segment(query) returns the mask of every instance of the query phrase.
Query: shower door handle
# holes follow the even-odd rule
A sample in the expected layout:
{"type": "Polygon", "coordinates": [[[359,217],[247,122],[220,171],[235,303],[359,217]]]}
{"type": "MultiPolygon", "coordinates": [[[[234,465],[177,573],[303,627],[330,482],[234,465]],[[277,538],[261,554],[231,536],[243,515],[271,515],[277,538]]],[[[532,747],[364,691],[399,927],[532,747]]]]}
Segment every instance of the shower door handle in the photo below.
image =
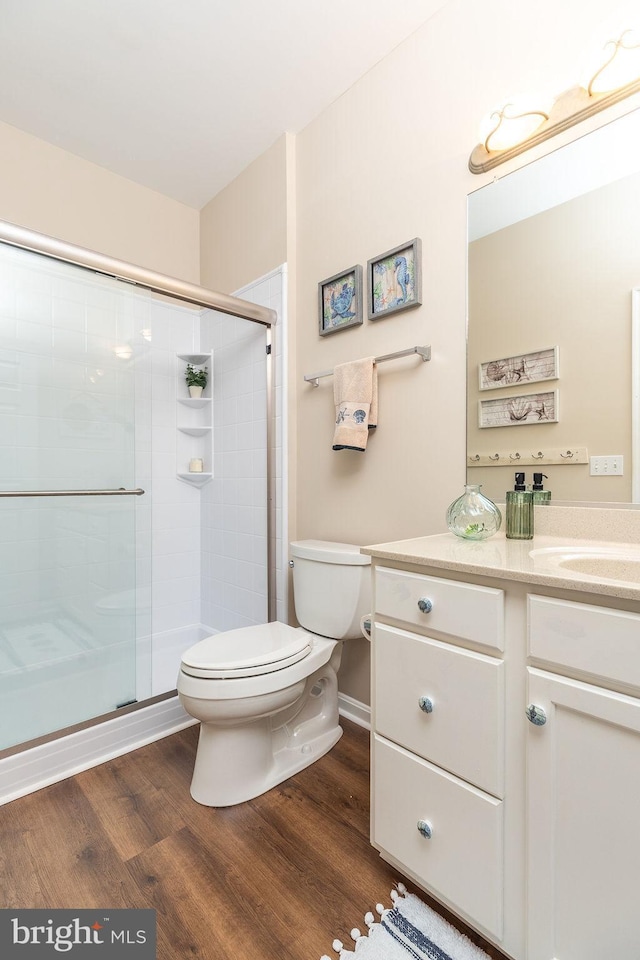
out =
{"type": "Polygon", "coordinates": [[[140,488],[128,490],[124,488],[118,488],[116,489],[82,490],[54,490],[32,491],[0,491],[0,498],[5,497],[49,497],[72,496],[141,496],[146,492],[140,488]]]}

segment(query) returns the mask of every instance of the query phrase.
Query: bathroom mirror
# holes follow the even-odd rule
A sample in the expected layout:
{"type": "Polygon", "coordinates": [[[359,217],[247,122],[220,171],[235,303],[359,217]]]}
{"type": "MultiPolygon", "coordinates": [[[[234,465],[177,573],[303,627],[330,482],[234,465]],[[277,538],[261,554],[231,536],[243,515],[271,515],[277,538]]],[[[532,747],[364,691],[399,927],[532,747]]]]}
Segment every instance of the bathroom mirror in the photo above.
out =
{"type": "Polygon", "coordinates": [[[640,374],[635,368],[632,345],[634,327],[640,313],[640,115],[638,109],[473,193],[469,198],[468,289],[467,474],[469,483],[481,483],[485,494],[499,501],[513,484],[514,470],[524,470],[529,485],[534,471],[546,474],[545,488],[551,490],[553,500],[619,504],[637,502],[640,466],[633,456],[640,374]]]}

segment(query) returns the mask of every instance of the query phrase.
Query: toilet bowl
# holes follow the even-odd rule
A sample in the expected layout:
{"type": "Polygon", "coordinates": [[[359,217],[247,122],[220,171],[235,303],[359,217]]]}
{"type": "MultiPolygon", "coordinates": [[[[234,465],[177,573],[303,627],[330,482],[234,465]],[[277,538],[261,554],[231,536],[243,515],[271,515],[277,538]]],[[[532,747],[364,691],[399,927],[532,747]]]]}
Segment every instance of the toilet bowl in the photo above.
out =
{"type": "Polygon", "coordinates": [[[298,541],[289,545],[293,562],[294,599],[299,628],[275,621],[220,633],[200,641],[183,654],[177,683],[178,695],[186,712],[202,722],[191,788],[192,798],[206,806],[227,806],[253,799],[328,753],[343,733],[339,725],[337,672],[340,665],[343,641],[360,636],[360,620],[370,607],[369,558],[361,555],[356,545],[318,541],[298,541]]]}

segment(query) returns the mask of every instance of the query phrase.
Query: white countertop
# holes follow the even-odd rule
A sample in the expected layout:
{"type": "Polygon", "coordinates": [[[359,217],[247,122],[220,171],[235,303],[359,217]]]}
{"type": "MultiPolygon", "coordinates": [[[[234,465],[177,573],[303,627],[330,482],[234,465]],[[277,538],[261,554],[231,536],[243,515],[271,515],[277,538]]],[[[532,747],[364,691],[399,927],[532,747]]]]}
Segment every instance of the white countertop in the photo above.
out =
{"type": "Polygon", "coordinates": [[[447,533],[406,540],[363,546],[361,552],[374,558],[492,577],[633,600],[640,600],[640,583],[628,579],[618,580],[578,573],[557,565],[549,555],[531,556],[531,551],[569,549],[584,550],[587,555],[592,550],[619,551],[622,556],[633,550],[640,561],[640,547],[626,542],[609,541],[538,535],[527,541],[507,540],[503,532],[483,541],[468,541],[447,533]]]}

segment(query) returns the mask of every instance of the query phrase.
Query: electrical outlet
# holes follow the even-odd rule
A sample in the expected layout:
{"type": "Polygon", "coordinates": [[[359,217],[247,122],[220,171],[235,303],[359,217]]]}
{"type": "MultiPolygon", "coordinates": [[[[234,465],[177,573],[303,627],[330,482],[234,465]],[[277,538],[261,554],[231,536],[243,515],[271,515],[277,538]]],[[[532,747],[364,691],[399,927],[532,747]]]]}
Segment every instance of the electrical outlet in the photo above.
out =
{"type": "Polygon", "coordinates": [[[623,455],[612,455],[608,456],[594,456],[590,457],[590,476],[618,476],[623,475],[623,455]]]}

